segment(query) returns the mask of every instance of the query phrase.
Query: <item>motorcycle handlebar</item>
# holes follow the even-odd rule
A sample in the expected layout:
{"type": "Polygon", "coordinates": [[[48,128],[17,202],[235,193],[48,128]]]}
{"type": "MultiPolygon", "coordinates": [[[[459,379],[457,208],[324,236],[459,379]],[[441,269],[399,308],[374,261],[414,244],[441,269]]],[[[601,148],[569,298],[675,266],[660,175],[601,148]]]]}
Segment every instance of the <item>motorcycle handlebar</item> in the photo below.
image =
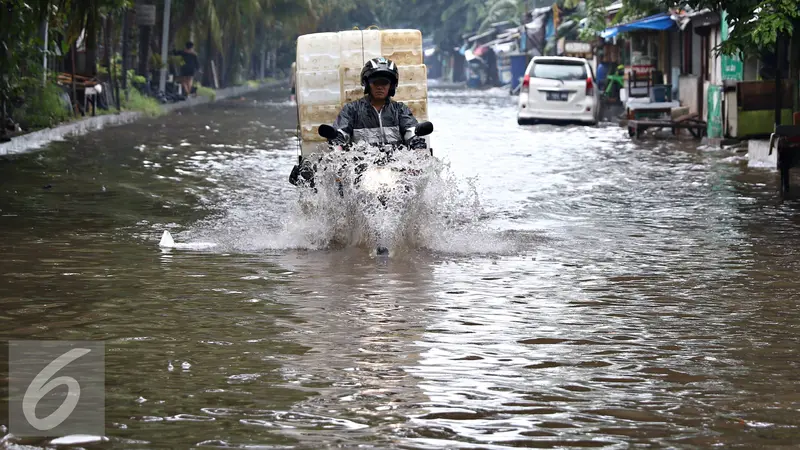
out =
{"type": "MultiPolygon", "coordinates": [[[[320,136],[330,140],[336,139],[339,135],[338,131],[332,126],[327,124],[321,124],[318,129],[318,133],[320,136]]],[[[433,124],[429,121],[425,121],[417,124],[414,131],[414,135],[420,137],[426,136],[432,133],[434,130],[433,124]]]]}

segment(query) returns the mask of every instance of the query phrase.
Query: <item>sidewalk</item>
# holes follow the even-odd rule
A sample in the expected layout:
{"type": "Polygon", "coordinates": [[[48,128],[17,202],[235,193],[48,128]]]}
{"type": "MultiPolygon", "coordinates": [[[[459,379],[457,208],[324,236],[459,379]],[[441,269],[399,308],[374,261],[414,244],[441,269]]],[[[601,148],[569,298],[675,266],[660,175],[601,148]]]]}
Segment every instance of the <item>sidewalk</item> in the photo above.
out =
{"type": "MultiPolygon", "coordinates": [[[[0,143],[0,157],[8,155],[21,154],[38,149],[54,141],[64,140],[67,136],[78,136],[106,128],[135,122],[146,115],[142,112],[134,111],[129,111],[116,114],[109,114],[100,116],[88,117],[51,128],[44,129],[15,137],[10,142],[0,143]]],[[[217,90],[215,101],[227,98],[239,96],[287,83],[287,80],[275,80],[256,86],[243,85],[217,90]]],[[[179,102],[161,105],[163,113],[170,113],[174,111],[212,102],[210,97],[198,96],[179,102]]]]}

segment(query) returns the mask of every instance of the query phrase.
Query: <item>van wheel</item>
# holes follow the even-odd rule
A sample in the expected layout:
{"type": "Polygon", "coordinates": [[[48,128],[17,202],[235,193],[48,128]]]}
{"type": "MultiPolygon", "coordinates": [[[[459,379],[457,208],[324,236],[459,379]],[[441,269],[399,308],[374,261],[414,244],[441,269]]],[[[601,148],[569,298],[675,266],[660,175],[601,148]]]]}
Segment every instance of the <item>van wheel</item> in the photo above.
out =
{"type": "Polygon", "coordinates": [[[529,119],[518,118],[517,121],[518,125],[529,125],[533,123],[533,121],[529,119]]]}

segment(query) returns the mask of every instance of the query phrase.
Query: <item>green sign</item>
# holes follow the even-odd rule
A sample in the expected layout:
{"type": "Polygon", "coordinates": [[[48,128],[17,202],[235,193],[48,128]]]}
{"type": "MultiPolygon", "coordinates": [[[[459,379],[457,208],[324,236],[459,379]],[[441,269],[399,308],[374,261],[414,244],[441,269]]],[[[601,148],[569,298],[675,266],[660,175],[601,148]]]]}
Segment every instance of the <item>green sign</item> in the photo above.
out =
{"type": "Polygon", "coordinates": [[[720,138],[723,136],[722,113],[721,104],[722,106],[722,86],[710,85],[708,88],[708,92],[707,96],[708,102],[707,109],[708,113],[707,122],[707,137],[712,138],[720,138]]]}
{"type": "MultiPolygon", "coordinates": [[[[743,81],[743,64],[740,58],[736,56],[721,55],[721,72],[723,80],[728,80],[743,81]]],[[[723,41],[728,39],[729,33],[727,19],[727,12],[722,10],[721,19],[721,38],[723,41]]]]}

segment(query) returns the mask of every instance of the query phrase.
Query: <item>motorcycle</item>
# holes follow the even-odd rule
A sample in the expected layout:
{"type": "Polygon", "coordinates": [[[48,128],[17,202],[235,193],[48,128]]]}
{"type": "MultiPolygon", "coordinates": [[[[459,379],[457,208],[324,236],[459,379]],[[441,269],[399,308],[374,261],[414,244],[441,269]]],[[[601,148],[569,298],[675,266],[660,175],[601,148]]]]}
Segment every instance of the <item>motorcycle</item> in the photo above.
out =
{"type": "MultiPolygon", "coordinates": [[[[405,204],[418,188],[420,170],[402,166],[397,157],[400,151],[420,152],[420,144],[412,145],[410,149],[401,145],[369,145],[364,148],[355,149],[363,146],[350,144],[341,148],[346,156],[344,163],[338,158],[326,158],[327,153],[314,163],[308,159],[293,167],[289,182],[294,185],[308,187],[316,192],[320,173],[332,173],[339,196],[351,195],[355,197],[362,213],[373,217],[388,212],[391,219],[395,219],[404,212],[405,204]]],[[[331,125],[324,124],[319,127],[319,135],[327,139],[330,147],[334,147],[332,141],[339,135],[331,125]]],[[[388,255],[385,230],[375,230],[378,242],[376,251],[377,255],[388,255]]],[[[414,136],[421,138],[433,133],[433,123],[425,121],[418,124],[414,130],[414,136]]],[[[390,222],[390,226],[377,226],[373,228],[394,228],[390,222]]],[[[419,142],[427,147],[423,140],[419,138],[419,142]]]]}

